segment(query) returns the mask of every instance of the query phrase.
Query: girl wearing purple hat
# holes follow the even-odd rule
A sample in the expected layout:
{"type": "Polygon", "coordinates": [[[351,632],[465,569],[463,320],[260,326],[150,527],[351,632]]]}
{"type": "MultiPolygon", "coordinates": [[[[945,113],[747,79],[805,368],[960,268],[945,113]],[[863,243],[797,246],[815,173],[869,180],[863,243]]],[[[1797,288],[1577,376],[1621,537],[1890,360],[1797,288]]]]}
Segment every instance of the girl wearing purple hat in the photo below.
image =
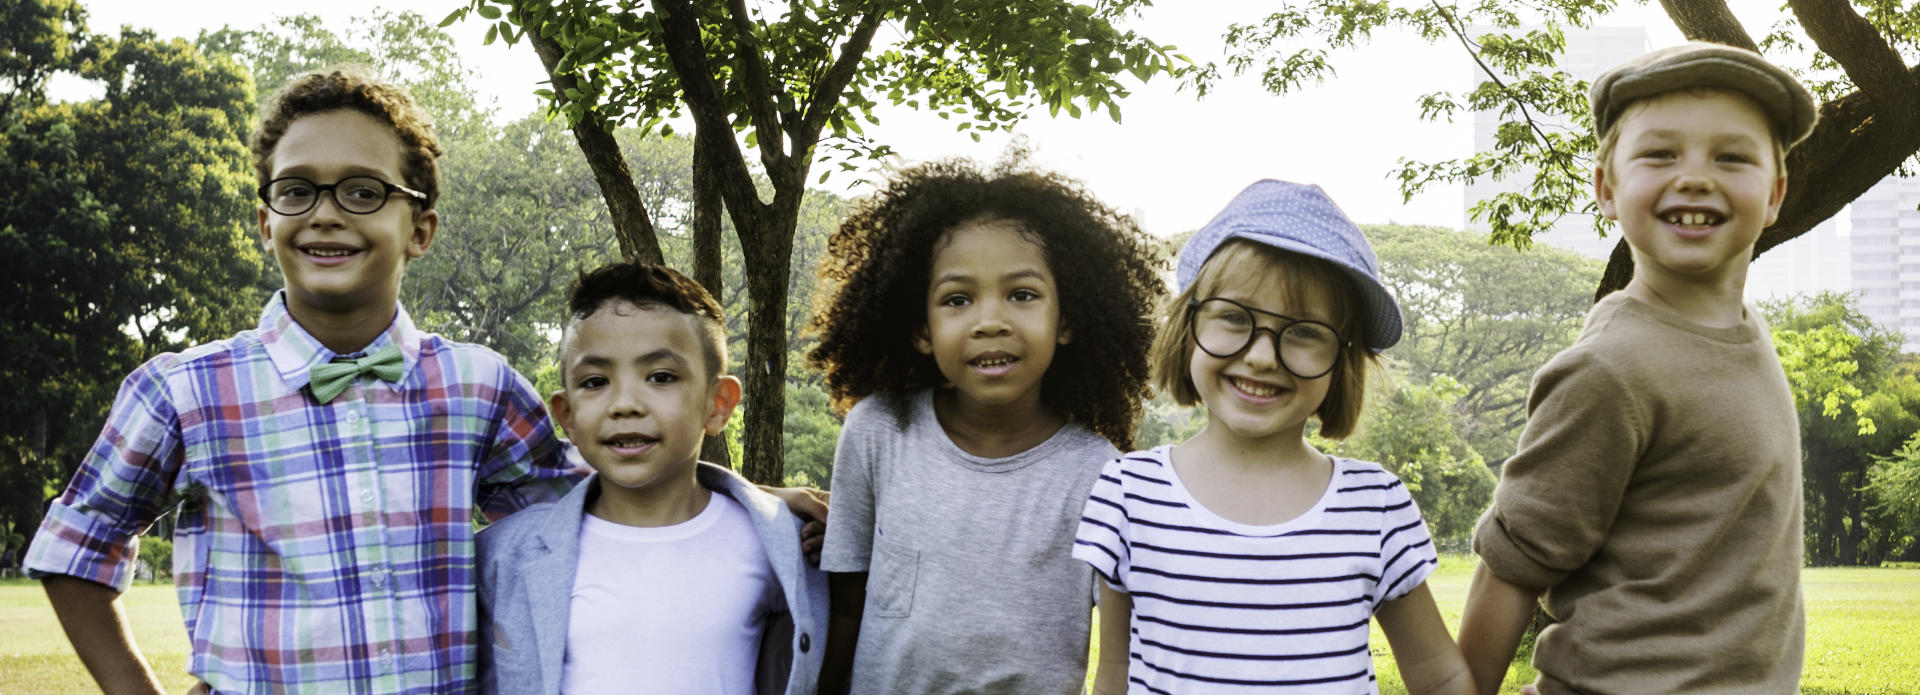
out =
{"type": "Polygon", "coordinates": [[[1398,306],[1378,281],[1376,257],[1360,231],[1318,187],[1267,180],[1244,190],[1181,251],[1178,266],[1179,294],[1172,298],[1149,356],[1154,382],[1182,405],[1204,404],[1207,426],[1187,442],[1125,455],[1107,464],[1086,503],[1072,555],[1094,566],[1102,582],[1097,693],[1267,693],[1279,688],[1318,693],[1376,693],[1368,641],[1370,620],[1378,619],[1412,693],[1471,693],[1471,676],[1424,583],[1438,561],[1428,530],[1403,483],[1376,463],[1328,457],[1305,441],[1307,420],[1318,417],[1320,436],[1338,439],[1351,433],[1361,412],[1366,367],[1401,334],[1398,306]]]}

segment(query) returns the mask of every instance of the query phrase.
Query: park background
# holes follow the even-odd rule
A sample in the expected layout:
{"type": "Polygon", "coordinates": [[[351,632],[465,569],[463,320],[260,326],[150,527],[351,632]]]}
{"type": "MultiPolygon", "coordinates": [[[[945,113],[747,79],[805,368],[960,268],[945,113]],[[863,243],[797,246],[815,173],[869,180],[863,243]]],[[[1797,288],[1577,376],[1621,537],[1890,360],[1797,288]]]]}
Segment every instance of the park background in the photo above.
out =
{"type": "MultiPolygon", "coordinates": [[[[1913,79],[1920,4],[1807,0],[1793,13],[1741,2],[1724,19],[1670,18],[1655,7],[1610,4],[1128,3],[858,3],[659,3],[693,10],[716,94],[704,101],[671,61],[677,25],[643,9],[624,19],[591,2],[538,5],[343,2],[285,18],[263,3],[195,4],[5,0],[0,77],[0,282],[8,283],[0,412],[0,536],[14,560],[96,434],[120,378],[144,358],[247,328],[279,278],[253,232],[252,176],[243,142],[260,99],[295,73],[341,62],[365,63],[409,87],[435,115],[443,142],[443,228],[431,255],[411,265],[401,299],[423,328],[496,348],[545,391],[558,386],[551,351],[565,285],[575,272],[623,255],[654,257],[700,276],[728,307],[732,372],[749,378],[751,405],[709,452],[762,480],[827,487],[839,421],[806,357],[818,262],[837,220],[893,166],[937,157],[1014,158],[1073,176],[1174,248],[1247,182],[1267,176],[1320,183],[1366,228],[1409,323],[1356,437],[1327,448],[1389,465],[1409,483],[1447,557],[1434,589],[1451,624],[1465,595],[1467,535],[1519,433],[1528,376],[1573,337],[1598,288],[1618,285],[1616,267],[1528,240],[1559,215],[1585,210],[1584,84],[1555,67],[1564,32],[1597,22],[1647,23],[1657,45],[1749,26],[1771,55],[1803,69],[1830,121],[1789,164],[1797,196],[1761,246],[1787,242],[1832,214],[1874,179],[1905,172],[1919,143],[1873,129],[1920,130],[1920,80],[1913,79]],[[1888,84],[1831,44],[1819,9],[1861,19],[1912,84],[1888,84]],[[1520,191],[1481,208],[1462,232],[1463,185],[1503,173],[1520,191]],[[1496,148],[1475,152],[1457,123],[1475,110],[1507,117],[1496,148]],[[872,46],[841,83],[829,69],[873,15],[872,46]],[[605,183],[608,162],[625,164],[627,187],[605,183]],[[1476,60],[1505,80],[1468,80],[1476,60]],[[752,30],[732,36],[734,7],[752,30]],[[1575,127],[1543,127],[1552,114],[1575,127]]],[[[1843,293],[1784,297],[1763,303],[1799,404],[1807,464],[1808,692],[1920,693],[1920,651],[1908,648],[1920,610],[1920,360],[1843,293]]],[[[35,584],[0,583],[0,692],[40,692],[88,686],[35,584]]],[[[168,523],[143,540],[141,561],[161,583],[137,585],[128,598],[149,654],[177,682],[186,647],[167,574],[168,523]]],[[[1181,440],[1205,422],[1201,413],[1153,400],[1138,445],[1181,440]]],[[[1387,690],[1395,683],[1383,640],[1374,640],[1387,690]]],[[[1727,9],[1714,0],[1676,6],[1727,9]]]]}

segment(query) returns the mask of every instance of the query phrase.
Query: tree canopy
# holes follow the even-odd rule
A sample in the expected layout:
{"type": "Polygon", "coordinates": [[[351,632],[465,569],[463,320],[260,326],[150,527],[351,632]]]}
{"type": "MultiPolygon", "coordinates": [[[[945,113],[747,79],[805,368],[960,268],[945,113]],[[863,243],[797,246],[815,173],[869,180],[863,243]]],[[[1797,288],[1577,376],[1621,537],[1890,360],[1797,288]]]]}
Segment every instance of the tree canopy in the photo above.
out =
{"type": "Polygon", "coordinates": [[[714,291],[719,288],[720,215],[724,209],[742,249],[749,301],[743,472],[758,482],[782,480],[783,387],[788,369],[786,317],[794,231],[814,163],[886,152],[860,134],[882,99],[961,119],[961,130],[1006,129],[1038,104],[1074,115],[1097,108],[1117,118],[1126,74],[1136,79],[1186,74],[1189,65],[1170,48],[1115,26],[1143,3],[1133,0],[1083,5],[1059,0],[1013,3],[960,0],[873,3],[820,0],[751,6],[744,0],[655,0],[642,6],[613,6],[587,1],[473,0],[447,17],[446,24],[474,14],[490,21],[485,40],[529,41],[553,80],[545,94],[570,125],[600,185],[626,256],[662,261],[651,212],[639,197],[612,133],[616,124],[633,124],[643,133],[670,133],[682,116],[693,123],[693,276],[714,291]],[[886,43],[874,43],[882,25],[891,28],[886,43]],[[769,185],[760,188],[753,175],[756,166],[769,185]]]}
{"type": "MultiPolygon", "coordinates": [[[[1450,118],[1470,111],[1494,111],[1503,119],[1493,149],[1459,159],[1436,162],[1406,161],[1394,174],[1407,198],[1433,185],[1459,183],[1533,172],[1526,188],[1474,203],[1470,215],[1491,228],[1494,241],[1522,247],[1565,213],[1595,213],[1590,184],[1595,143],[1584,82],[1569,75],[1557,65],[1568,28],[1587,27],[1618,7],[1616,0],[1589,0],[1545,4],[1476,0],[1398,6],[1374,0],[1315,0],[1284,6],[1258,22],[1236,25],[1228,31],[1229,63],[1240,72],[1257,71],[1271,91],[1291,91],[1335,74],[1333,51],[1359,46],[1383,29],[1408,29],[1430,42],[1457,42],[1494,77],[1463,93],[1438,91],[1422,96],[1418,105],[1424,119],[1450,118]],[[1542,128],[1545,115],[1561,116],[1576,126],[1571,132],[1542,128]],[[1469,27],[1489,29],[1469,37],[1469,27]]],[[[1660,4],[1685,37],[1762,51],[1776,62],[1801,70],[1820,103],[1818,127],[1787,158],[1789,190],[1776,222],[1764,230],[1756,246],[1756,256],[1810,230],[1889,174],[1906,171],[1920,145],[1920,9],[1897,1],[1852,3],[1847,0],[1788,0],[1788,13],[1757,41],[1722,0],[1666,0],[1660,4]]],[[[1623,287],[1632,275],[1632,259],[1623,242],[1616,247],[1595,295],[1623,287]]]]}
{"type": "Polygon", "coordinates": [[[131,30],[116,38],[88,32],[83,9],[61,0],[8,3],[5,53],[0,53],[0,78],[10,86],[0,120],[0,288],[10,298],[0,305],[0,350],[10,358],[0,375],[0,448],[10,463],[0,468],[0,524],[19,528],[39,518],[45,502],[88,451],[121,376],[154,354],[229,335],[253,323],[270,282],[250,223],[252,178],[244,139],[254,105],[246,73],[229,60],[210,58],[186,42],[131,30]],[[97,81],[105,95],[85,102],[47,103],[44,84],[57,72],[97,81]]]}

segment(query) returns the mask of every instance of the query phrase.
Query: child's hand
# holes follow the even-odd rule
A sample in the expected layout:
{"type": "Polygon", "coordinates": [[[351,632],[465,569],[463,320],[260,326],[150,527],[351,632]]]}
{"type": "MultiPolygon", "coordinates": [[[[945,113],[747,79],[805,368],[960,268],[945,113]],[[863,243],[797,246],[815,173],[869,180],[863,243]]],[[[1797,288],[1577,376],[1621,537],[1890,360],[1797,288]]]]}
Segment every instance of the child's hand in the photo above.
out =
{"type": "Polygon", "coordinates": [[[797,487],[780,488],[760,485],[761,490],[780,498],[796,515],[809,520],[800,530],[801,548],[810,565],[818,567],[824,540],[824,531],[829,509],[830,492],[811,488],[797,487]]]}
{"type": "Polygon", "coordinates": [[[211,689],[207,683],[203,682],[196,682],[196,684],[187,691],[187,695],[210,695],[211,689]]]}

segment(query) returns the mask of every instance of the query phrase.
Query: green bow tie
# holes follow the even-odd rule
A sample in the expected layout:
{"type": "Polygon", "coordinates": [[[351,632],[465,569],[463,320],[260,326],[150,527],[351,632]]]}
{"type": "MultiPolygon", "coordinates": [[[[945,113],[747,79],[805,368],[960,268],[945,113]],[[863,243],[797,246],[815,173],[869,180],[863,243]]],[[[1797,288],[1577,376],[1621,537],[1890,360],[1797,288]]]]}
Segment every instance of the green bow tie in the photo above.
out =
{"type": "Polygon", "coordinates": [[[382,380],[389,382],[397,381],[403,375],[403,356],[398,346],[391,345],[374,353],[357,359],[332,361],[313,366],[310,376],[310,386],[315,397],[321,403],[328,403],[346,389],[358,376],[369,373],[382,380]]]}

